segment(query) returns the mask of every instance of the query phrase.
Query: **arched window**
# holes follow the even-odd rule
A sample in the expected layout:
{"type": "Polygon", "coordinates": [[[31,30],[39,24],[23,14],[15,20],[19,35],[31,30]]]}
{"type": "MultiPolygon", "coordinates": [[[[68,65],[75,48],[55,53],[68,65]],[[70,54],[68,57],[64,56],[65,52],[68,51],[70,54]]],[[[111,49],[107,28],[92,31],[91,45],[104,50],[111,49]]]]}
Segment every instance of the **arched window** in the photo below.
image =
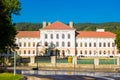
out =
{"type": "Polygon", "coordinates": [[[28,54],[30,54],[30,50],[28,50],[28,54]]]}
{"type": "Polygon", "coordinates": [[[115,43],[112,43],[112,47],[115,47],[115,43]]]}
{"type": "Polygon", "coordinates": [[[82,41],[80,44],[80,47],[82,47],[82,41]]]}
{"type": "Polygon", "coordinates": [[[53,39],[53,34],[51,34],[51,39],[53,39]]]}
{"type": "Polygon", "coordinates": [[[101,50],[100,49],[99,54],[102,54],[101,50]]]}
{"type": "Polygon", "coordinates": [[[28,47],[30,47],[31,46],[29,41],[28,43],[28,47]]]}
{"type": "Polygon", "coordinates": [[[26,50],[24,50],[24,54],[26,54],[26,50]]]}
{"type": "Polygon", "coordinates": [[[104,41],[103,46],[106,47],[106,43],[104,41]]]}
{"type": "Polygon", "coordinates": [[[104,54],[106,54],[106,51],[103,51],[104,54]]]}
{"type": "Polygon", "coordinates": [[[46,41],[44,45],[47,46],[48,46],[48,43],[46,41]]]}
{"type": "Polygon", "coordinates": [[[113,49],[112,54],[114,54],[114,50],[113,49]]]}
{"type": "Polygon", "coordinates": [[[89,43],[89,47],[91,47],[91,43],[89,43]]]}
{"type": "Polygon", "coordinates": [[[35,47],[35,42],[33,42],[33,47],[35,47]]]}
{"type": "Polygon", "coordinates": [[[65,37],[64,33],[63,35],[62,33],[62,39],[66,38],[65,37]]]}
{"type": "Polygon", "coordinates": [[[87,54],[87,51],[85,49],[85,54],[87,54]]]}
{"type": "Polygon", "coordinates": [[[101,47],[101,43],[99,43],[99,47],[101,47]]]}
{"type": "Polygon", "coordinates": [[[65,45],[64,41],[63,43],[62,41],[62,47],[66,46],[65,45]]]}
{"type": "Polygon", "coordinates": [[[78,43],[76,41],[76,47],[78,47],[78,43]]]}
{"type": "Polygon", "coordinates": [[[59,39],[59,34],[56,34],[56,39],[59,39]]]}
{"type": "Polygon", "coordinates": [[[45,39],[47,39],[48,38],[46,33],[45,35],[45,39]]]}
{"type": "Polygon", "coordinates": [[[94,47],[96,47],[96,43],[94,41],[94,47]]]}
{"type": "Polygon", "coordinates": [[[26,43],[24,41],[24,47],[26,47],[26,43]]]}
{"type": "Polygon", "coordinates": [[[83,54],[82,51],[83,50],[80,50],[80,54],[83,54]]]}
{"type": "Polygon", "coordinates": [[[70,34],[68,34],[68,39],[70,39],[70,34]]]}
{"type": "Polygon", "coordinates": [[[21,42],[19,42],[19,46],[21,47],[21,42]]]}
{"type": "Polygon", "coordinates": [[[21,54],[21,50],[19,50],[19,54],[21,54]]]}
{"type": "Polygon", "coordinates": [[[108,43],[108,47],[110,47],[110,43],[108,43]]]}
{"type": "Polygon", "coordinates": [[[91,56],[92,53],[90,49],[89,53],[91,56]]]}
{"type": "Polygon", "coordinates": [[[59,42],[56,42],[56,46],[58,47],[59,46],[59,42]]]}
{"type": "Polygon", "coordinates": [[[87,47],[87,43],[85,43],[85,47],[87,47]]]}
{"type": "Polygon", "coordinates": [[[35,54],[35,50],[33,50],[33,54],[35,54]]]}
{"type": "Polygon", "coordinates": [[[68,42],[68,47],[70,47],[70,42],[68,42]]]}

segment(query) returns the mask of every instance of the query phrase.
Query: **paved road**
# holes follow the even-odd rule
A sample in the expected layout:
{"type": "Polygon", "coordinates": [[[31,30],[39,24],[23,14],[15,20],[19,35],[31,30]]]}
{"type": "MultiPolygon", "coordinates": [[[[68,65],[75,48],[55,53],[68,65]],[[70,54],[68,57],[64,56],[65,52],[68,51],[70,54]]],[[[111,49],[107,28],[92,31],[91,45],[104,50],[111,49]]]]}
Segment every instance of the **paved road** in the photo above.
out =
{"type": "Polygon", "coordinates": [[[39,75],[38,76],[34,75],[29,75],[28,77],[27,75],[27,80],[120,80],[120,78],[114,78],[100,77],[95,77],[87,76],[73,75],[41,75],[43,76],[39,75]]]}

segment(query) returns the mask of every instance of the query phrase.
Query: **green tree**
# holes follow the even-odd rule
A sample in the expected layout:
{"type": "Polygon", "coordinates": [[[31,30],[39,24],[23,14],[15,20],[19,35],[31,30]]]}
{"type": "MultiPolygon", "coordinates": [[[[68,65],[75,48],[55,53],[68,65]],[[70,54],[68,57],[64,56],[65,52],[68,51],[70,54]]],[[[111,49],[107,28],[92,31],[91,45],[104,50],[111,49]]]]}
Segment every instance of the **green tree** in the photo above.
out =
{"type": "MultiPolygon", "coordinates": [[[[17,14],[15,15],[19,14],[20,8],[20,4],[19,0],[0,0],[0,53],[7,53],[9,51],[13,50],[13,51],[17,48],[17,44],[15,44],[15,37],[17,33],[16,29],[14,24],[12,24],[12,16],[11,18],[12,14],[17,14]]],[[[1,63],[4,64],[4,63],[5,62],[1,63]]]]}
{"type": "Polygon", "coordinates": [[[118,29],[116,33],[116,35],[115,44],[117,45],[117,49],[119,50],[120,53],[120,29],[118,29]]]}
{"type": "Polygon", "coordinates": [[[16,46],[15,41],[15,37],[17,33],[16,29],[14,25],[13,23],[12,25],[12,16],[11,18],[12,14],[19,14],[20,8],[20,4],[19,0],[0,0],[0,38],[1,36],[0,43],[0,52],[4,52],[8,50],[9,49],[10,49],[14,50],[16,46]]]}

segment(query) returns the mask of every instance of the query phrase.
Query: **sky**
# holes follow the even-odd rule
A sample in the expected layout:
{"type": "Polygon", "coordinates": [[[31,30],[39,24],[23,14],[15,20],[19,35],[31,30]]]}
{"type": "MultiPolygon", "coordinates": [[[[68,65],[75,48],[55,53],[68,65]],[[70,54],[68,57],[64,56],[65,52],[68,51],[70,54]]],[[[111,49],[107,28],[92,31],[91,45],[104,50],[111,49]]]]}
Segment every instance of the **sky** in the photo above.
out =
{"type": "Polygon", "coordinates": [[[21,4],[22,11],[21,9],[20,14],[21,15],[13,15],[12,17],[13,23],[23,22],[40,23],[44,21],[49,22],[62,21],[60,22],[68,23],[69,21],[73,21],[75,23],[96,23],[113,22],[120,22],[120,0],[20,0],[21,4]]]}

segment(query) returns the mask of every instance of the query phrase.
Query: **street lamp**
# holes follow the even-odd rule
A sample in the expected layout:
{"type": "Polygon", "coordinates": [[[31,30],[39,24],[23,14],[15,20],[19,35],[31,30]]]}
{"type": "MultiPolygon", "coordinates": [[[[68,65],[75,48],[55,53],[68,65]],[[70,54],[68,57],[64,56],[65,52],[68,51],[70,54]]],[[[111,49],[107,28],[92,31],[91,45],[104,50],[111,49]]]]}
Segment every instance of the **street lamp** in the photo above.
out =
{"type": "Polygon", "coordinates": [[[16,74],[16,50],[14,53],[14,77],[16,74]]]}
{"type": "Polygon", "coordinates": [[[36,70],[38,70],[38,47],[41,46],[41,42],[37,42],[36,49],[36,57],[37,65],[36,70]]]}

